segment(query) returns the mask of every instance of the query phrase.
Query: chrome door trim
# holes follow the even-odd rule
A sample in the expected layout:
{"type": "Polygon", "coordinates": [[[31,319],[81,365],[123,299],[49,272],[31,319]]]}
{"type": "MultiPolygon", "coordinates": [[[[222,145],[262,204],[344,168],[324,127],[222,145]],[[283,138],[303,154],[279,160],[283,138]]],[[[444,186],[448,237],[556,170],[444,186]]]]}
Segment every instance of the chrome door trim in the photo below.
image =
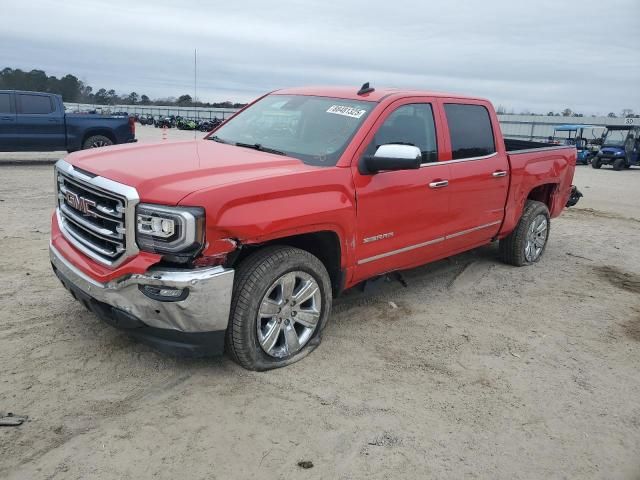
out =
{"type": "Polygon", "coordinates": [[[492,222],[488,223],[450,234],[443,237],[439,237],[432,240],[390,251],[373,256],[358,260],[357,264],[360,265],[364,264],[384,258],[416,249],[439,243],[443,241],[451,239],[477,231],[482,229],[501,224],[502,220],[492,222]]]}
{"type": "Polygon", "coordinates": [[[391,256],[434,244],[444,241],[446,237],[440,237],[435,239],[417,244],[405,247],[395,250],[387,252],[370,257],[362,259],[357,262],[359,266],[360,265],[391,256]]]}
{"type": "Polygon", "coordinates": [[[497,225],[502,223],[502,220],[498,221],[496,221],[481,225],[468,229],[451,234],[446,236],[445,239],[449,239],[458,237],[467,234],[492,226],[497,225]]]}
{"type": "Polygon", "coordinates": [[[460,163],[479,160],[487,159],[495,156],[499,153],[494,151],[494,153],[482,156],[472,157],[461,159],[431,162],[422,164],[421,168],[425,167],[429,167],[439,165],[456,163],[460,163]]]}

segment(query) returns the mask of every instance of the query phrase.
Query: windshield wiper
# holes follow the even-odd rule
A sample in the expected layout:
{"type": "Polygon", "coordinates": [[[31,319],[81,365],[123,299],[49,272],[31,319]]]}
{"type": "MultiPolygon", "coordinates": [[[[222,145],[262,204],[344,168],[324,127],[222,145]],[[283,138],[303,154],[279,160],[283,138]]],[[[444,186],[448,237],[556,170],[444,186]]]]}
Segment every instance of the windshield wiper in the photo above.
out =
{"type": "Polygon", "coordinates": [[[259,143],[252,144],[239,142],[236,142],[235,145],[241,147],[254,149],[256,150],[279,155],[288,156],[285,152],[279,150],[264,146],[259,143]]]}
{"type": "Polygon", "coordinates": [[[226,141],[221,139],[221,138],[215,135],[213,136],[207,137],[208,140],[212,140],[215,141],[219,143],[227,144],[230,143],[226,141]]]}

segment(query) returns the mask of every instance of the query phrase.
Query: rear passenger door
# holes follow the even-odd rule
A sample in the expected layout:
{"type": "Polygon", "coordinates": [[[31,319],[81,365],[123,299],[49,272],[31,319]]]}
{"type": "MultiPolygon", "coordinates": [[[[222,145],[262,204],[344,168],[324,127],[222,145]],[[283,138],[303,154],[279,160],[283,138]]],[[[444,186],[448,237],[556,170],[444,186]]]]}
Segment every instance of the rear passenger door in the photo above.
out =
{"type": "Polygon", "coordinates": [[[509,165],[507,156],[503,146],[498,144],[499,139],[492,127],[497,120],[483,102],[475,102],[471,100],[453,100],[444,99],[442,103],[442,111],[445,117],[448,133],[449,148],[451,153],[449,190],[450,198],[450,219],[447,235],[447,249],[453,253],[489,242],[498,232],[504,216],[504,211],[509,185],[509,165]]]}
{"type": "Polygon", "coordinates": [[[14,104],[14,96],[12,92],[0,92],[0,151],[13,151],[19,149],[18,140],[16,134],[16,116],[14,104]]]}
{"type": "Polygon", "coordinates": [[[45,151],[66,150],[66,144],[64,118],[64,112],[58,112],[56,103],[51,95],[34,93],[17,93],[16,97],[17,117],[16,128],[20,138],[21,149],[28,151],[45,151]]]}

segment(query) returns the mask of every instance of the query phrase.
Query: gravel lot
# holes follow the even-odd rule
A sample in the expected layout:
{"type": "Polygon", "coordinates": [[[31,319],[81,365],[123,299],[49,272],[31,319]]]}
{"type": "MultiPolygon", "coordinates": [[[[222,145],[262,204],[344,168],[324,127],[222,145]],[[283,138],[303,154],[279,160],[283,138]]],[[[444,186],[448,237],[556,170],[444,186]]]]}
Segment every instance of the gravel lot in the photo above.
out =
{"type": "MultiPolygon", "coordinates": [[[[51,166],[0,166],[0,284],[0,411],[29,415],[29,421],[19,427],[0,427],[0,477],[15,479],[138,479],[142,478],[235,479],[483,478],[488,479],[640,479],[640,168],[622,172],[578,167],[575,182],[587,195],[580,204],[553,222],[550,243],[542,262],[530,268],[513,268],[497,262],[495,244],[405,273],[409,287],[379,280],[369,292],[352,291],[337,301],[321,346],[305,360],[284,369],[263,373],[246,372],[226,358],[188,361],[160,355],[97,320],[65,292],[50,270],[47,251],[53,185],[51,166]],[[297,464],[313,462],[307,470],[297,464]]],[[[58,158],[59,154],[1,154],[0,159],[58,158]]],[[[138,138],[160,141],[158,129],[139,127],[138,138]]],[[[170,131],[171,137],[193,133],[170,131]]]]}

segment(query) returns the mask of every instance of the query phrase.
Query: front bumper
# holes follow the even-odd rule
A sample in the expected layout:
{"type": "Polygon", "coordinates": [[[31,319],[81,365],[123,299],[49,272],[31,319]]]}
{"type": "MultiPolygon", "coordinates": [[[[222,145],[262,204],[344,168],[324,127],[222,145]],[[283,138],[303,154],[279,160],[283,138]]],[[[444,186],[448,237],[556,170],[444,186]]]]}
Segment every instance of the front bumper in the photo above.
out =
{"type": "Polygon", "coordinates": [[[625,155],[604,154],[599,154],[601,155],[597,155],[597,157],[600,161],[601,163],[605,164],[614,163],[612,162],[619,158],[624,159],[625,159],[625,155]]]}
{"type": "Polygon", "coordinates": [[[151,268],[144,274],[127,275],[106,283],[97,282],[82,272],[65,259],[54,246],[50,244],[50,259],[55,273],[72,295],[106,322],[131,334],[163,351],[179,354],[202,355],[223,353],[224,335],[228,323],[234,275],[234,270],[221,267],[213,267],[189,270],[151,268]],[[186,298],[175,301],[158,300],[150,297],[141,290],[146,286],[185,290],[186,298]]]}

